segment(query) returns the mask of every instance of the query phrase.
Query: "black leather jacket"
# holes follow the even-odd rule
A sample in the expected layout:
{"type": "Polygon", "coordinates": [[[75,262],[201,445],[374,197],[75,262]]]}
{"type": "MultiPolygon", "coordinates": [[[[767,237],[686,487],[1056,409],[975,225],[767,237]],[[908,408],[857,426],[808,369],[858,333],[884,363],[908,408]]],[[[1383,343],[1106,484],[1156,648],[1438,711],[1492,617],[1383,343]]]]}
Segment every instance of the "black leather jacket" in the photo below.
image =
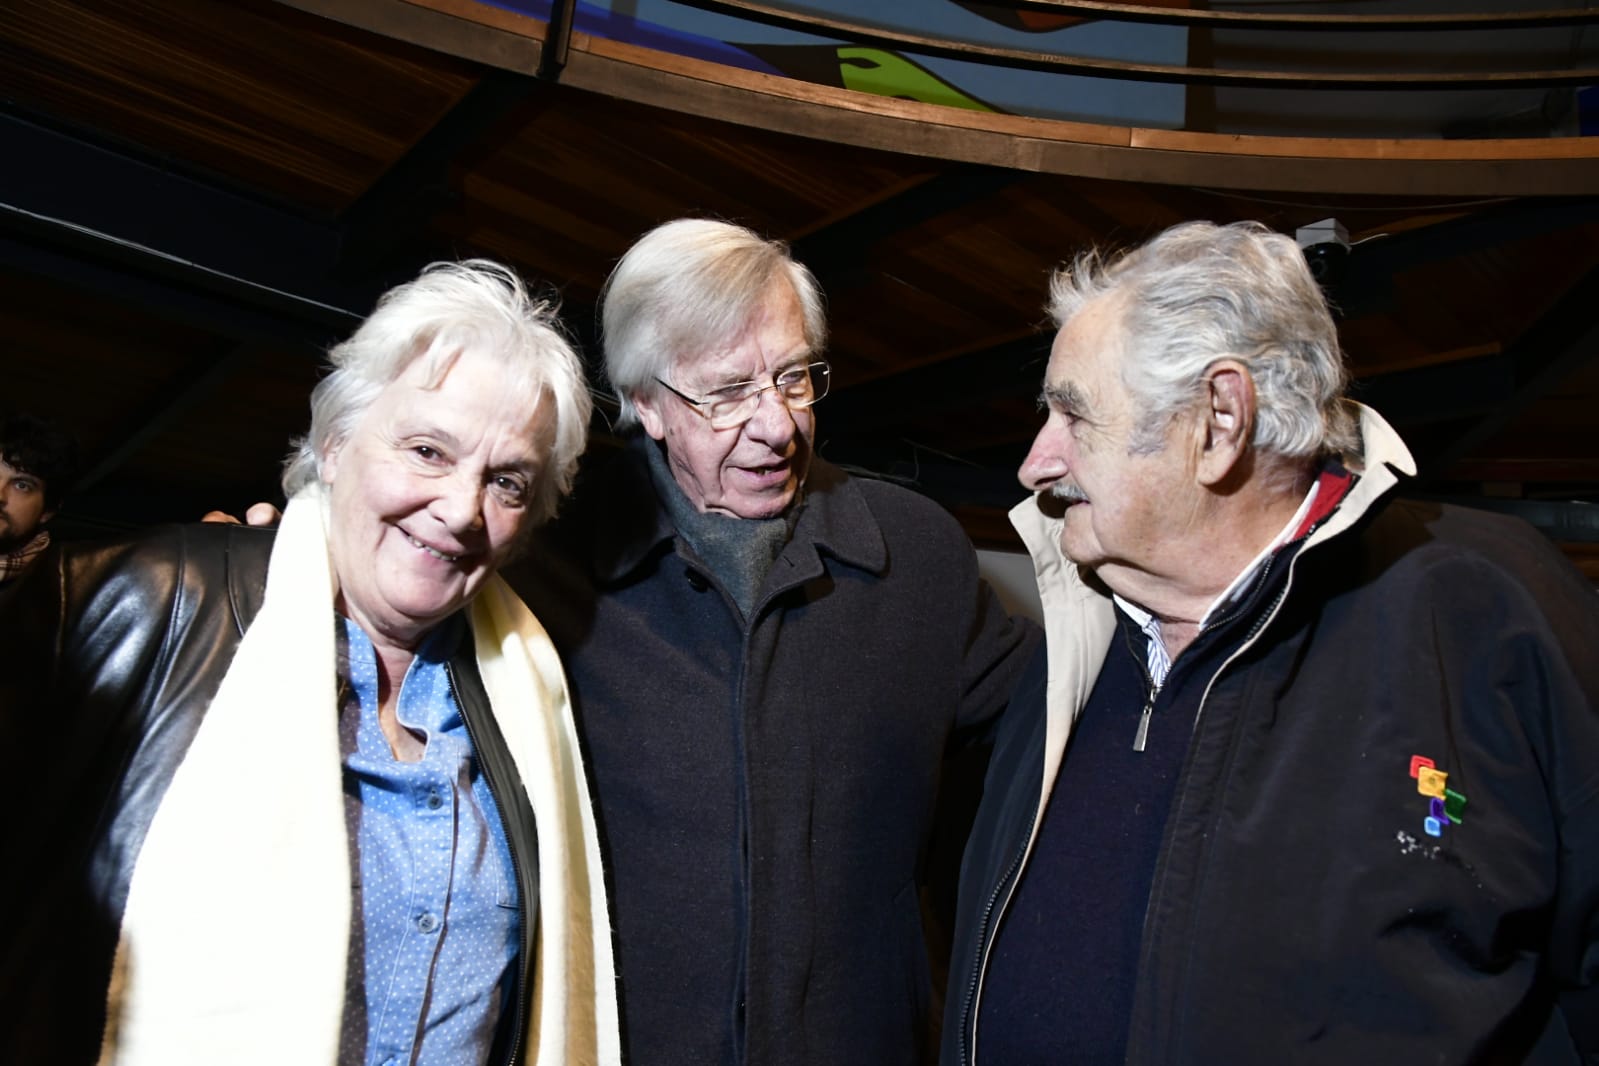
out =
{"type": "MultiPolygon", "coordinates": [[[[0,592],[0,728],[19,805],[0,841],[0,912],[12,923],[0,942],[0,1063],[94,1062],[102,1034],[107,981],[133,866],[154,813],[261,602],[273,536],[271,531],[224,525],[172,526],[110,544],[56,546],[21,579],[0,592]]],[[[502,816],[518,872],[523,911],[522,968],[514,1018],[507,1018],[492,1062],[512,1062],[531,985],[538,869],[533,814],[478,677],[468,641],[451,665],[451,679],[502,816]]],[[[294,921],[293,916],[240,915],[244,921],[294,921]]]]}

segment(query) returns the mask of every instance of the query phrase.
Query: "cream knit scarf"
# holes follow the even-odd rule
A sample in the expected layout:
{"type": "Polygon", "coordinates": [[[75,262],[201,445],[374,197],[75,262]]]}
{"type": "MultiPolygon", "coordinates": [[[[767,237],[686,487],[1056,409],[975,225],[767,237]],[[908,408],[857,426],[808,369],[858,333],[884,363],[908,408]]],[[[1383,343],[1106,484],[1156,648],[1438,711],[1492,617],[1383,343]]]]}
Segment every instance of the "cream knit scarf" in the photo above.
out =
{"type": "MultiPolygon", "coordinates": [[[[264,602],[156,813],[135,864],[111,981],[101,1063],[122,1066],[316,1066],[337,1063],[352,900],[335,698],[334,576],[328,560],[325,495],[311,488],[290,501],[272,551],[264,602]]],[[[471,604],[470,618],[479,670],[537,820],[539,891],[535,976],[520,1061],[538,1066],[602,1066],[620,1061],[614,969],[598,844],[563,673],[547,634],[524,604],[495,576],[471,604]]]]}

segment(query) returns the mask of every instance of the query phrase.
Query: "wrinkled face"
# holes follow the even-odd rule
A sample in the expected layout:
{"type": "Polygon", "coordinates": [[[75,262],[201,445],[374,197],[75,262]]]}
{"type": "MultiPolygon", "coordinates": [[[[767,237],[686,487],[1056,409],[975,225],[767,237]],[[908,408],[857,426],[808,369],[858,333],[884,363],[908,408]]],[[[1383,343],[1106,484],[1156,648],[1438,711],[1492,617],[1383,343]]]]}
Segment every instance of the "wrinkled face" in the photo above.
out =
{"type": "MultiPolygon", "coordinates": [[[[717,431],[697,409],[663,388],[634,398],[645,432],[664,443],[669,467],[684,494],[701,511],[752,519],[778,517],[794,502],[808,470],[814,426],[812,408],[790,411],[775,389],[764,392],[754,415],[742,426],[717,431]]],[[[769,385],[774,375],[809,362],[812,357],[805,335],[801,305],[790,283],[785,278],[774,284],[749,329],[730,348],[678,363],[666,380],[689,397],[702,398],[722,387],[754,379],[769,385]]]]}
{"type": "Polygon", "coordinates": [[[43,479],[16,468],[0,459],[0,552],[9,552],[22,548],[35,534],[39,526],[53,516],[44,510],[45,483],[43,479]]]}
{"type": "Polygon", "coordinates": [[[1169,428],[1161,450],[1137,455],[1130,448],[1141,416],[1121,379],[1122,337],[1115,304],[1100,300],[1076,315],[1056,337],[1047,370],[1043,398],[1049,414],[1020,470],[1020,480],[1033,491],[1047,491],[1066,507],[1060,546],[1071,560],[1092,568],[1113,590],[1127,594],[1126,577],[1165,573],[1176,560],[1172,545],[1186,532],[1197,498],[1193,461],[1186,444],[1192,416],[1180,416],[1169,428]]]}
{"type": "Polygon", "coordinates": [[[418,359],[373,401],[348,439],[331,449],[322,466],[331,494],[331,551],[340,586],[341,609],[378,644],[411,649],[433,626],[466,603],[517,546],[537,478],[553,441],[553,426],[544,422],[554,407],[515,382],[490,358],[466,349],[437,384],[428,387],[425,360],[418,359]]]}

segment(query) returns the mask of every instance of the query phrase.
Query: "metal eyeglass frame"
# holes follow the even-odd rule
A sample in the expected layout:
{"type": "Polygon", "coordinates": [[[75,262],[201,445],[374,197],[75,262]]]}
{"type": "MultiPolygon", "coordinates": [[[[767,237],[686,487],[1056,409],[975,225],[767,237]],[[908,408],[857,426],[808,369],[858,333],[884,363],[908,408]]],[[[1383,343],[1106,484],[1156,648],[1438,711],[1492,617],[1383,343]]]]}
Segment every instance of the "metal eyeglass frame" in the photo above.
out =
{"type": "Polygon", "coordinates": [[[720,399],[697,399],[686,394],[658,376],[655,381],[707,419],[713,429],[729,429],[744,425],[752,418],[758,409],[760,397],[767,391],[776,389],[780,399],[791,411],[808,408],[827,395],[830,385],[830,366],[826,360],[816,360],[802,366],[792,368],[774,376],[769,384],[759,385],[758,379],[734,383],[717,390],[721,392],[752,386],[759,386],[734,400],[720,399]],[[805,372],[805,381],[810,385],[812,394],[804,398],[790,397],[778,379],[800,369],[805,372]],[[722,405],[731,405],[719,414],[712,409],[722,405]]]}

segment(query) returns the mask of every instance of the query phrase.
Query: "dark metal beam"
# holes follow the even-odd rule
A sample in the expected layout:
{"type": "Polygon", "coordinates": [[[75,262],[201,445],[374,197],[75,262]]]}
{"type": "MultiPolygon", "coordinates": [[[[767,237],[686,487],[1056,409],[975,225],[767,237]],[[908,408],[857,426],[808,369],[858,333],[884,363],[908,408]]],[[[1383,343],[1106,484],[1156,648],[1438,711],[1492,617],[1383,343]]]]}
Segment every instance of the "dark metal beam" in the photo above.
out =
{"type": "Polygon", "coordinates": [[[0,168],[0,253],[14,267],[90,287],[100,293],[160,307],[232,337],[267,335],[296,340],[329,327],[344,329],[356,309],[369,308],[376,291],[327,283],[326,276],[337,255],[339,235],[335,228],[242,191],[180,172],[164,160],[140,157],[77,133],[49,127],[12,112],[0,112],[0,155],[18,164],[0,168]],[[239,308],[238,323],[229,325],[228,308],[239,308]]]}
{"type": "Polygon", "coordinates": [[[299,215],[258,196],[180,172],[168,160],[140,156],[92,140],[89,135],[51,128],[11,111],[0,111],[0,156],[9,161],[0,170],[0,209],[11,219],[30,218],[38,227],[71,228],[156,253],[171,264],[189,264],[214,274],[246,278],[257,286],[297,293],[326,302],[338,302],[331,291],[315,289],[315,281],[325,276],[338,251],[338,233],[328,224],[299,215]]]}
{"type": "Polygon", "coordinates": [[[309,359],[360,323],[360,314],[264,287],[236,277],[203,271],[189,263],[174,261],[146,248],[128,246],[95,234],[0,212],[0,264],[19,272],[46,277],[126,305],[138,307],[235,340],[255,340],[304,348],[309,359]]]}
{"type": "Polygon", "coordinates": [[[550,11],[545,43],[541,50],[537,75],[540,80],[558,81],[567,61],[576,5],[576,0],[556,0],[550,11]]]}

